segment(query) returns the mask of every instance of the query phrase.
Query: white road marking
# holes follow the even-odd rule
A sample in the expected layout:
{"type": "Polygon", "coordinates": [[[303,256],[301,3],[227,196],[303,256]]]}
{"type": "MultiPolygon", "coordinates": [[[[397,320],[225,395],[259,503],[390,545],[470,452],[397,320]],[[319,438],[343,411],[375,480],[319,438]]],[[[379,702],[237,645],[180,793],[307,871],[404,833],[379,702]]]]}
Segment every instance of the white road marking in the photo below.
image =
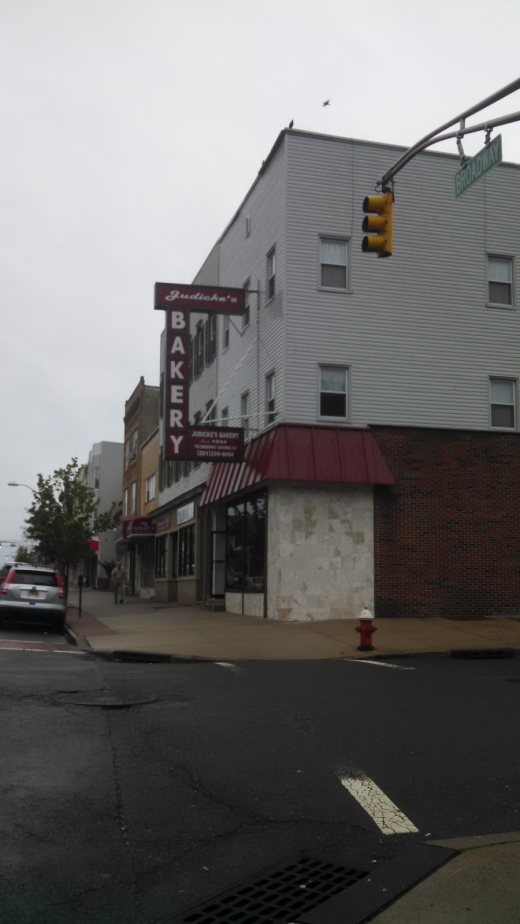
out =
{"type": "Polygon", "coordinates": [[[376,666],[384,667],[402,670],[415,670],[415,667],[407,667],[399,665],[378,661],[367,659],[343,659],[352,663],[359,663],[368,664],[376,666]]]}
{"type": "Polygon", "coordinates": [[[228,662],[213,662],[218,666],[220,666],[231,670],[237,672],[242,672],[245,670],[244,669],[232,663],[228,662]]]}
{"type": "Polygon", "coordinates": [[[340,777],[340,781],[361,806],[370,816],[384,834],[398,834],[413,833],[419,830],[399,809],[369,777],[360,772],[356,776],[340,777]]]}

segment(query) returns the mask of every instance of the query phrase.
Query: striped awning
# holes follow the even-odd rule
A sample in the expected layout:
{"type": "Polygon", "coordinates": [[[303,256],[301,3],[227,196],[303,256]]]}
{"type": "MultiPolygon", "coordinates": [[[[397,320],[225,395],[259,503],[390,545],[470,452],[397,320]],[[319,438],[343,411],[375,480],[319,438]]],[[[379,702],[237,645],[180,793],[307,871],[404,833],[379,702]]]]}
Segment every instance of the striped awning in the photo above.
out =
{"type": "Polygon", "coordinates": [[[248,443],[244,461],[240,463],[213,463],[199,506],[210,504],[269,480],[297,481],[313,483],[375,484],[388,485],[395,483],[373,435],[369,430],[315,425],[279,424],[248,443]]]}

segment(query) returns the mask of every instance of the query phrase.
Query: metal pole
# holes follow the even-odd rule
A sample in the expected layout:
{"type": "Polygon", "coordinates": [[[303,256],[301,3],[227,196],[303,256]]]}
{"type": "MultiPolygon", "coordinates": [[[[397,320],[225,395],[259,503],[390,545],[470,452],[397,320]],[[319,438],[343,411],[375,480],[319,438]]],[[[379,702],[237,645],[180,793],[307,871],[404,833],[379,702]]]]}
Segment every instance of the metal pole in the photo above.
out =
{"type": "MultiPolygon", "coordinates": [[[[419,141],[397,160],[393,166],[384,174],[378,182],[383,188],[399,171],[417,153],[427,147],[429,142],[438,135],[457,123],[463,123],[466,118],[500,100],[506,96],[520,89],[520,78],[517,79],[480,102],[471,107],[431,132],[419,141]]],[[[469,129],[462,127],[461,134],[468,133],[469,129]]]]}

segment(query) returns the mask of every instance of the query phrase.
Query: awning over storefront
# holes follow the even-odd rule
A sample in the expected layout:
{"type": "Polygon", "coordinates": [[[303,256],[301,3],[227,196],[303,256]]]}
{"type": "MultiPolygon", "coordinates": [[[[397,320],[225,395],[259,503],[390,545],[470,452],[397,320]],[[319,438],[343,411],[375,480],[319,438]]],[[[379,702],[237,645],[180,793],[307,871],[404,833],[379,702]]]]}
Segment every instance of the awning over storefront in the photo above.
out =
{"type": "Polygon", "coordinates": [[[147,539],[155,536],[155,525],[148,516],[131,516],[122,518],[123,534],[122,538],[125,541],[141,539],[147,539]]]}
{"type": "Polygon", "coordinates": [[[280,424],[251,441],[247,447],[244,463],[214,463],[199,506],[210,504],[265,481],[272,480],[298,481],[316,483],[336,483],[392,485],[394,481],[372,433],[368,430],[323,426],[307,426],[294,424],[280,424]]]}

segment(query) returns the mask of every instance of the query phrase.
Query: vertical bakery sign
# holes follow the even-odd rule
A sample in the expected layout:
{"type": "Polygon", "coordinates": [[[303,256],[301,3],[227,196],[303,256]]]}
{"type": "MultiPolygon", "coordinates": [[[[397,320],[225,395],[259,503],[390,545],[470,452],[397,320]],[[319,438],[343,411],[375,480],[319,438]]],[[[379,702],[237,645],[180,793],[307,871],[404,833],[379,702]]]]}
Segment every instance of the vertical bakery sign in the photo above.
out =
{"type": "Polygon", "coordinates": [[[239,428],[226,428],[209,425],[190,426],[189,415],[190,312],[218,314],[245,314],[245,289],[184,285],[168,283],[155,283],[155,309],[166,311],[165,356],[164,360],[165,416],[164,451],[165,458],[174,460],[211,461],[242,461],[244,452],[243,430],[239,428]]]}

